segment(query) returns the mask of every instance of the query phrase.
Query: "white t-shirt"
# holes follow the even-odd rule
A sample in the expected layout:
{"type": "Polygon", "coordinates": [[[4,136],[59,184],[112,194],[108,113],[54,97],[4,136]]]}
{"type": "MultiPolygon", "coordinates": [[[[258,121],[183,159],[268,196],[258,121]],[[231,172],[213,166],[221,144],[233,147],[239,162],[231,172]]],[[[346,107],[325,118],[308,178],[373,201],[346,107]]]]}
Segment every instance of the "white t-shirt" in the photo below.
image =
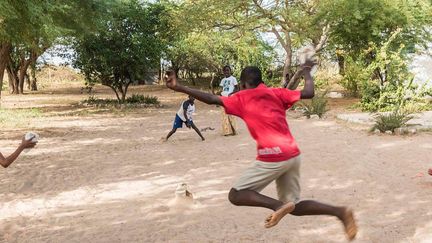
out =
{"type": "Polygon", "coordinates": [[[184,111],[186,108],[186,113],[189,120],[192,120],[192,116],[195,111],[195,105],[190,103],[190,102],[188,99],[181,104],[180,108],[177,113],[178,116],[184,121],[186,121],[186,119],[184,115],[184,111]]]}
{"type": "Polygon", "coordinates": [[[222,87],[222,91],[221,95],[224,96],[228,96],[234,91],[235,85],[239,84],[238,83],[235,77],[231,76],[230,77],[222,79],[220,85],[222,87]]]}

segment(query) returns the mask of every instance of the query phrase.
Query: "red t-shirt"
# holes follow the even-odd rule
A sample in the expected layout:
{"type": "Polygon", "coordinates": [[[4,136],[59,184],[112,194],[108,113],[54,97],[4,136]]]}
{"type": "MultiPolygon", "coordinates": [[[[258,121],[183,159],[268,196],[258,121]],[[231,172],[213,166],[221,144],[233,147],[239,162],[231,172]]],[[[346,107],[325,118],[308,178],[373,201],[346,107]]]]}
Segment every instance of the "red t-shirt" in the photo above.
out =
{"type": "Polygon", "coordinates": [[[226,113],[240,117],[245,121],[251,135],[257,143],[257,160],[268,162],[278,162],[290,159],[299,155],[300,151],[293,137],[290,132],[286,118],[286,110],[299,100],[301,95],[300,91],[295,91],[284,88],[268,88],[265,84],[261,84],[253,89],[242,90],[228,97],[221,97],[226,113]]]}

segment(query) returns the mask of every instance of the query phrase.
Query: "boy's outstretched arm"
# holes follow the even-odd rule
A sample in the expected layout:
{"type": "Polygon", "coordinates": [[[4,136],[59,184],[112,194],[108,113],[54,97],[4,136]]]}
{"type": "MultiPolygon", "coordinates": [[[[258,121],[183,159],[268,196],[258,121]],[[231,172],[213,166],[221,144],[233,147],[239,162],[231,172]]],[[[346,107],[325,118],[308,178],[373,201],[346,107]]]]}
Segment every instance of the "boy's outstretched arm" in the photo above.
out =
{"type": "Polygon", "coordinates": [[[184,93],[189,95],[195,98],[196,99],[208,104],[220,105],[223,106],[223,103],[220,97],[216,95],[200,91],[201,90],[192,89],[188,87],[178,84],[177,80],[176,75],[173,71],[168,71],[165,76],[166,86],[171,89],[175,91],[184,93]]]}
{"type": "Polygon", "coordinates": [[[315,94],[314,89],[314,82],[311,73],[310,74],[311,69],[316,63],[311,60],[307,60],[302,66],[305,82],[303,90],[301,90],[301,99],[309,99],[313,98],[315,94]]]}
{"type": "Polygon", "coordinates": [[[27,148],[33,148],[36,144],[36,142],[32,142],[30,138],[30,140],[25,140],[25,138],[23,138],[21,143],[14,153],[7,157],[5,158],[0,152],[0,164],[5,168],[6,168],[15,161],[22,151],[27,148]]]}

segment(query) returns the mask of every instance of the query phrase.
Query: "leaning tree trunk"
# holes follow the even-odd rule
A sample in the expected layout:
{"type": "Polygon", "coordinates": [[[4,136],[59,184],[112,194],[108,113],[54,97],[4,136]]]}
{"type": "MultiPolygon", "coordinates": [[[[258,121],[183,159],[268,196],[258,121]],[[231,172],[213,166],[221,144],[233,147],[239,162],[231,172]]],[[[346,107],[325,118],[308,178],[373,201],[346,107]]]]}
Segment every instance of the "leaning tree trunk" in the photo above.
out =
{"type": "Polygon", "coordinates": [[[30,64],[30,60],[25,60],[25,59],[24,55],[21,60],[21,61],[18,74],[19,92],[19,94],[23,94],[25,79],[27,71],[28,68],[30,64]]]}
{"type": "Polygon", "coordinates": [[[21,53],[18,62],[14,63],[11,57],[10,56],[7,68],[9,77],[9,81],[10,93],[15,94],[23,94],[25,79],[28,67],[29,67],[30,63],[30,59],[26,59],[25,57],[25,53],[21,53]]]}
{"type": "Polygon", "coordinates": [[[287,74],[289,73],[291,67],[292,61],[292,44],[290,34],[286,29],[281,30],[285,34],[285,39],[281,36],[280,32],[274,28],[272,28],[272,31],[275,35],[285,51],[286,56],[285,57],[283,72],[281,83],[281,86],[286,86],[287,81],[288,82],[287,78],[287,74]]]}

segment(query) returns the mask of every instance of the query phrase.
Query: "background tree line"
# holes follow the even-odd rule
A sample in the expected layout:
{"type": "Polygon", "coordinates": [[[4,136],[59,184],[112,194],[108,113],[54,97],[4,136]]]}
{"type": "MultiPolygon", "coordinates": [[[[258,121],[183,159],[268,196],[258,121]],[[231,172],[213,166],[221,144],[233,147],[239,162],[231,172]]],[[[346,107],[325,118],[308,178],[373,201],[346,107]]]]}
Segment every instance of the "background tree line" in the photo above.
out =
{"type": "Polygon", "coordinates": [[[267,79],[275,85],[286,85],[295,89],[301,77],[297,69],[295,50],[305,45],[312,45],[320,56],[320,60],[335,63],[342,78],[339,82],[350,95],[361,97],[364,103],[376,102],[371,106],[364,105],[364,109],[380,109],[383,95],[405,84],[411,77],[408,68],[411,55],[425,50],[427,43],[431,43],[432,4],[430,0],[276,0],[222,0],[218,1],[194,0],[172,1],[168,0],[152,1],[122,0],[83,0],[55,1],[18,0],[0,2],[0,85],[6,73],[9,81],[9,93],[22,94],[26,78],[30,89],[37,90],[37,81],[35,77],[37,59],[49,48],[59,43],[70,45],[74,50],[74,65],[81,70],[89,83],[101,83],[112,88],[119,101],[124,101],[129,85],[143,78],[149,70],[158,69],[162,62],[167,63],[192,84],[204,78],[214,85],[223,66],[229,64],[237,74],[245,65],[256,65],[265,71],[267,79]],[[277,43],[269,42],[268,36],[272,37],[277,43]]]}

